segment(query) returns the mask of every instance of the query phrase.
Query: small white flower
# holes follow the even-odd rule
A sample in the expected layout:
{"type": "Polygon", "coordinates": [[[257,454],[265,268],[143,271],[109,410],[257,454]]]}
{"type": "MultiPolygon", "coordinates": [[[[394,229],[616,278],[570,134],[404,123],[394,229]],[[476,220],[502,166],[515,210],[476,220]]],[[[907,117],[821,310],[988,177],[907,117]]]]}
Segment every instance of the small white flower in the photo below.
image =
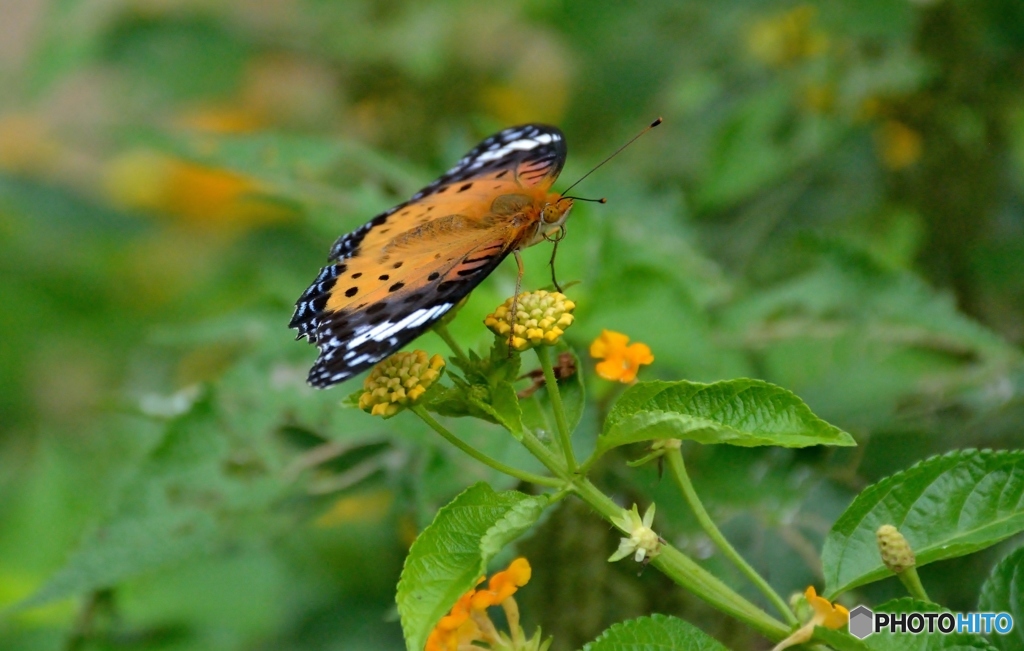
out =
{"type": "Polygon", "coordinates": [[[643,562],[647,559],[656,557],[660,552],[661,540],[651,527],[655,512],[655,506],[652,502],[641,520],[637,505],[633,505],[631,510],[623,510],[621,516],[613,519],[613,524],[630,537],[620,539],[619,549],[607,560],[614,562],[633,554],[636,562],[643,562]]]}

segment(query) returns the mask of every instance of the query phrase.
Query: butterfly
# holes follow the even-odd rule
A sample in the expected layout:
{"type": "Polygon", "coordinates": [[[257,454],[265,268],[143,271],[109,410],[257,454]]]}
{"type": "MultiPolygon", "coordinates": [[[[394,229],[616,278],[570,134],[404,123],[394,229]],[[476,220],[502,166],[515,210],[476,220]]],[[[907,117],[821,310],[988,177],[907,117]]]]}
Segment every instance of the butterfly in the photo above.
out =
{"type": "Polygon", "coordinates": [[[553,126],[529,124],[506,129],[483,140],[442,176],[400,204],[380,214],[334,243],[325,266],[298,300],[289,326],[319,348],[319,355],[308,375],[308,383],[322,389],[343,381],[391,355],[431,327],[462,300],[508,256],[545,239],[561,229],[573,205],[573,199],[550,191],[566,161],[567,149],[564,134],[553,126]]]}

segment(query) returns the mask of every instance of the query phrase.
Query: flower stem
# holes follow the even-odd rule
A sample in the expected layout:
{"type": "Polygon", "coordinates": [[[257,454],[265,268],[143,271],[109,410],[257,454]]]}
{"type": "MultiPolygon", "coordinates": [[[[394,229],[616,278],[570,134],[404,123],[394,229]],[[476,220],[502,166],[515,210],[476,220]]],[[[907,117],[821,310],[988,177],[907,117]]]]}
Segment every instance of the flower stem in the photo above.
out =
{"type": "MultiPolygon", "coordinates": [[[[752,626],[773,641],[780,641],[789,635],[790,627],[772,617],[734,591],[679,550],[666,543],[651,563],[676,583],[719,610],[752,626]]],[[[621,516],[623,509],[598,489],[586,478],[578,478],[575,483],[577,495],[609,522],[621,516]]]]}
{"type": "Polygon", "coordinates": [[[455,339],[453,338],[448,329],[447,324],[443,323],[439,323],[432,328],[449,347],[457,358],[465,364],[469,364],[469,358],[455,339]]]}
{"type": "Polygon", "coordinates": [[[927,602],[931,602],[921,582],[915,566],[912,566],[897,574],[898,577],[913,598],[927,602]]]}
{"type": "Polygon", "coordinates": [[[679,487],[701,526],[709,537],[729,560],[751,581],[774,606],[791,626],[799,623],[793,612],[782,598],[754,568],[750,566],[728,541],[711,518],[699,498],[687,473],[681,451],[677,449],[671,449],[666,454],[670,468],[679,487]]]}
{"type": "Polygon", "coordinates": [[[453,445],[478,461],[498,471],[516,478],[522,481],[557,488],[564,486],[564,482],[558,479],[542,476],[512,467],[502,463],[486,455],[464,442],[449,431],[428,413],[422,405],[414,405],[409,408],[428,425],[453,445]]]}
{"type": "Polygon", "coordinates": [[[575,473],[577,469],[577,464],[574,454],[571,441],[571,433],[568,427],[566,415],[553,369],[549,351],[547,346],[541,345],[534,348],[541,364],[553,410],[560,443],[565,459],[567,469],[570,474],[575,473]]]}

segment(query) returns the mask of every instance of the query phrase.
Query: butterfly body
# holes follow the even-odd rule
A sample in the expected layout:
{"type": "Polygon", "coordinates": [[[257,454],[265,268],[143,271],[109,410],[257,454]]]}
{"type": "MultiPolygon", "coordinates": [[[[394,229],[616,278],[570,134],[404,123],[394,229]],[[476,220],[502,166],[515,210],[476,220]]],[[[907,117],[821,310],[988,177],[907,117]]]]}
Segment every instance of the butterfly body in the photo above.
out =
{"type": "Polygon", "coordinates": [[[342,381],[384,359],[427,330],[483,280],[509,254],[539,242],[564,225],[573,201],[550,190],[567,157],[564,137],[557,128],[541,125],[525,125],[504,130],[481,142],[444,175],[401,204],[377,216],[333,244],[328,262],[298,301],[290,325],[319,347],[320,355],[309,373],[309,383],[324,388],[342,381]]]}

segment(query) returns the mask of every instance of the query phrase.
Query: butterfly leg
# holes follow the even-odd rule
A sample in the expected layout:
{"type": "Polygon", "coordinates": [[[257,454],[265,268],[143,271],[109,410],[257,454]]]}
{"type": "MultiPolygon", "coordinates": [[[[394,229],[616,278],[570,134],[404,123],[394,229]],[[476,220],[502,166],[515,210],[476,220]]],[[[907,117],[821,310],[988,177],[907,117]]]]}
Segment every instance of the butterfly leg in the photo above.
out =
{"type": "Polygon", "coordinates": [[[562,293],[562,289],[558,283],[556,277],[555,268],[554,264],[559,242],[563,239],[566,233],[565,225],[559,227],[556,235],[552,236],[545,235],[546,240],[553,242],[553,247],[551,257],[549,261],[553,286],[557,292],[562,293]]]}
{"type": "Polygon", "coordinates": [[[509,313],[509,321],[510,331],[508,343],[508,355],[510,359],[514,353],[513,343],[513,339],[515,335],[514,327],[516,322],[516,315],[518,307],[518,301],[521,290],[521,284],[524,273],[524,265],[521,256],[520,251],[517,249],[513,251],[518,267],[518,271],[513,301],[509,313]]]}

